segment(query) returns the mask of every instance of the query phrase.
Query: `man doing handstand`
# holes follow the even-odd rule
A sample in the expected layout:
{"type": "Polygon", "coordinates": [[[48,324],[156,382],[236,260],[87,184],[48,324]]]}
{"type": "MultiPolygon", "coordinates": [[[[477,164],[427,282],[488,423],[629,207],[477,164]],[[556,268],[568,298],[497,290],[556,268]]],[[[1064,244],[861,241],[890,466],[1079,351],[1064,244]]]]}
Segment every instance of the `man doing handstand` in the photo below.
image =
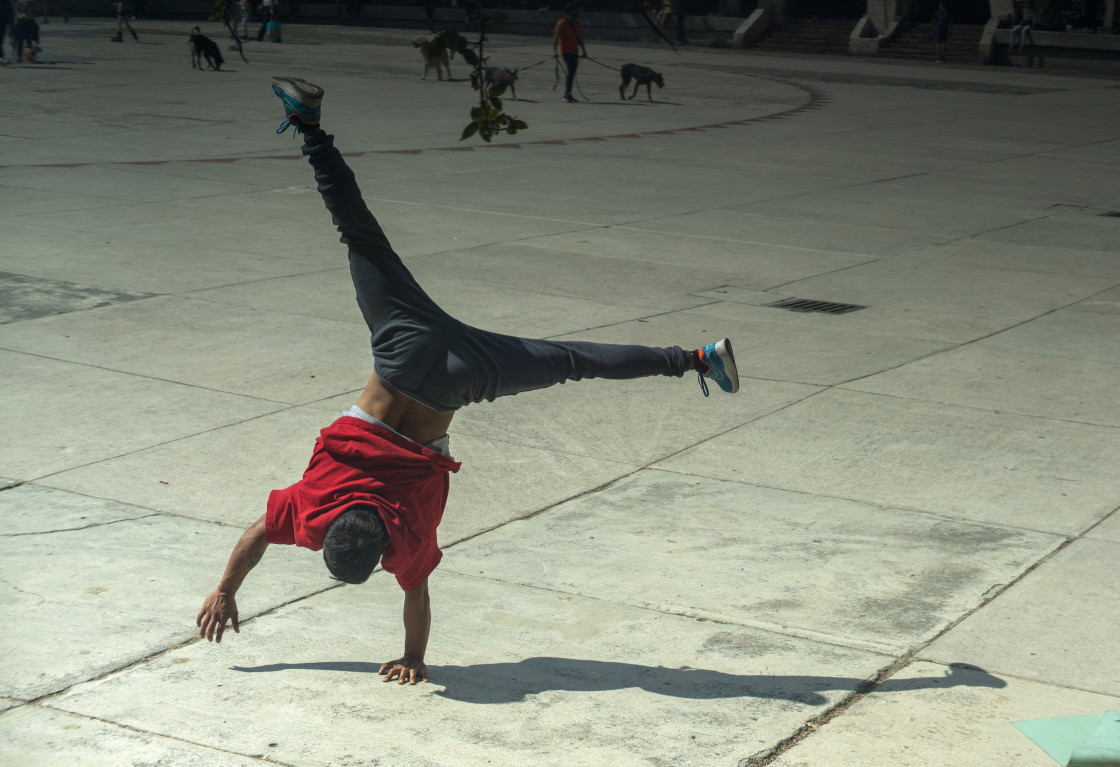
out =
{"type": "Polygon", "coordinates": [[[492,333],[468,326],[445,313],[418,285],[367,208],[352,173],[319,122],[323,89],[297,78],[276,77],[271,87],[284,103],[286,118],[276,132],[293,127],[304,136],[303,151],[313,168],[319,191],[349,251],[349,261],[358,304],[370,329],[375,369],[354,407],[320,432],[308,467],[299,483],[270,493],[265,514],[247,529],[235,546],[218,586],[205,600],[196,620],[201,636],[220,642],[228,620],[235,632],[240,632],[235,594],[270,543],[291,544],[322,552],[332,577],[351,584],[364,583],[378,564],[395,576],[404,593],[404,654],[379,668],[385,681],[428,681],[424,661],[431,621],[427,580],[442,558],[436,535],[447,499],[450,475],[461,467],[449,455],[447,430],[456,410],[468,404],[586,378],[628,379],[659,375],[679,377],[696,370],[706,397],[708,378],[730,394],[738,390],[738,375],[728,338],[696,350],[528,339],[492,333]]]}

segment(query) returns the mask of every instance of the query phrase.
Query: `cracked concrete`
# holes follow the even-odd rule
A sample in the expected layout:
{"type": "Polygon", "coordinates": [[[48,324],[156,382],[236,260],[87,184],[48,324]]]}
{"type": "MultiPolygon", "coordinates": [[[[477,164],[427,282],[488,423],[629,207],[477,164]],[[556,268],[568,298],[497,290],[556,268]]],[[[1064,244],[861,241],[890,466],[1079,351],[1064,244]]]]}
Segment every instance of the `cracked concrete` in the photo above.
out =
{"type": "MultiPolygon", "coordinates": [[[[288,26],[283,45],[254,45],[216,74],[184,68],[183,22],[137,21],[144,46],[110,46],[108,19],[45,26],[45,63],[4,69],[22,116],[0,127],[3,250],[0,275],[0,603],[11,618],[0,635],[0,762],[24,765],[508,765],[1043,766],[1049,760],[1009,722],[1120,709],[1115,603],[1120,597],[1120,429],[1112,383],[1120,372],[1120,219],[1100,214],[1119,208],[1116,80],[1066,72],[908,63],[587,41],[597,61],[649,63],[667,76],[654,104],[618,100],[616,73],[589,61],[579,71],[587,103],[560,103],[549,67],[524,69],[511,109],[531,127],[494,147],[456,143],[473,96],[465,80],[423,83],[409,30],[288,26]],[[238,595],[242,628],[217,645],[196,641],[194,619],[241,530],[261,514],[267,492],[299,478],[318,430],[351,404],[369,372],[368,343],[335,234],[294,141],[272,135],[281,117],[267,75],[283,70],[324,84],[326,119],[393,243],[426,289],[457,317],[507,334],[694,347],[726,334],[734,339],[744,384],[739,396],[702,398],[693,380],[576,383],[465,409],[451,426],[451,449],[462,462],[440,532],[446,558],[432,579],[431,683],[410,688],[380,684],[377,668],[400,652],[400,591],[389,577],[340,588],[312,553],[272,546],[238,595]],[[769,308],[767,294],[866,305],[839,317],[769,308]]],[[[547,56],[547,41],[495,34],[487,51],[510,67],[547,56]]]]}

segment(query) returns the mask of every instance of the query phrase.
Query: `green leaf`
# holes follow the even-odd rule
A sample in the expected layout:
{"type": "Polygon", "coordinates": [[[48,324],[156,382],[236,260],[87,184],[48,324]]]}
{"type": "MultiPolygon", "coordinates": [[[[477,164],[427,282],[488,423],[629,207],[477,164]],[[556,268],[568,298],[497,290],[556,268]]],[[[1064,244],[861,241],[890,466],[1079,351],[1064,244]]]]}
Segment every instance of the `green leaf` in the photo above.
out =
{"type": "Polygon", "coordinates": [[[477,66],[479,62],[477,54],[473,51],[469,49],[465,49],[460,52],[463,58],[470,66],[477,66]]]}
{"type": "Polygon", "coordinates": [[[514,119],[511,126],[519,130],[524,130],[528,128],[528,124],[523,121],[515,118],[514,119]]]}
{"type": "Polygon", "coordinates": [[[478,132],[479,128],[478,122],[472,122],[465,127],[462,133],[460,140],[466,140],[478,132]]]}
{"type": "Polygon", "coordinates": [[[500,83],[491,87],[490,92],[491,97],[497,97],[503,95],[508,88],[508,83],[500,83]]]}
{"type": "Polygon", "coordinates": [[[502,108],[502,104],[501,100],[494,95],[490,96],[489,101],[493,108],[500,112],[502,108]]]}
{"type": "Polygon", "coordinates": [[[443,54],[447,49],[447,44],[441,36],[437,36],[429,43],[428,52],[429,59],[436,58],[443,54]]]}

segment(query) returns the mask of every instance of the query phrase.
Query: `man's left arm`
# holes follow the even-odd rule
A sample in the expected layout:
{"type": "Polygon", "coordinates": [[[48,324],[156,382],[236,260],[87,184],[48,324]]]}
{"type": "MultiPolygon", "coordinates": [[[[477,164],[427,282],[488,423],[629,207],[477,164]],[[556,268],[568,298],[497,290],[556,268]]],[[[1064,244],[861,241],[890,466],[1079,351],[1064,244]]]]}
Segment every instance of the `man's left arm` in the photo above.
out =
{"type": "Polygon", "coordinates": [[[420,587],[404,593],[403,619],[405,632],[405,646],[404,655],[397,660],[382,664],[379,670],[384,682],[397,679],[399,684],[415,684],[420,681],[428,681],[427,671],[424,659],[431,626],[430,598],[426,579],[420,587]]]}

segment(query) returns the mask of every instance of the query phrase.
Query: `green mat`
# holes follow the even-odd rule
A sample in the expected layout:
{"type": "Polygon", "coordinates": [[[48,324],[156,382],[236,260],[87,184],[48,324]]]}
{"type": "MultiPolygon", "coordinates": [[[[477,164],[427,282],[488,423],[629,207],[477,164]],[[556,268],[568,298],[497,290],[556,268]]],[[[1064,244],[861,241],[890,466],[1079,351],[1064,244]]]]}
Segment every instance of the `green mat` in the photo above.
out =
{"type": "Polygon", "coordinates": [[[1108,711],[1098,715],[1029,720],[1011,723],[1063,767],[1120,767],[1120,712],[1108,711]]]}

